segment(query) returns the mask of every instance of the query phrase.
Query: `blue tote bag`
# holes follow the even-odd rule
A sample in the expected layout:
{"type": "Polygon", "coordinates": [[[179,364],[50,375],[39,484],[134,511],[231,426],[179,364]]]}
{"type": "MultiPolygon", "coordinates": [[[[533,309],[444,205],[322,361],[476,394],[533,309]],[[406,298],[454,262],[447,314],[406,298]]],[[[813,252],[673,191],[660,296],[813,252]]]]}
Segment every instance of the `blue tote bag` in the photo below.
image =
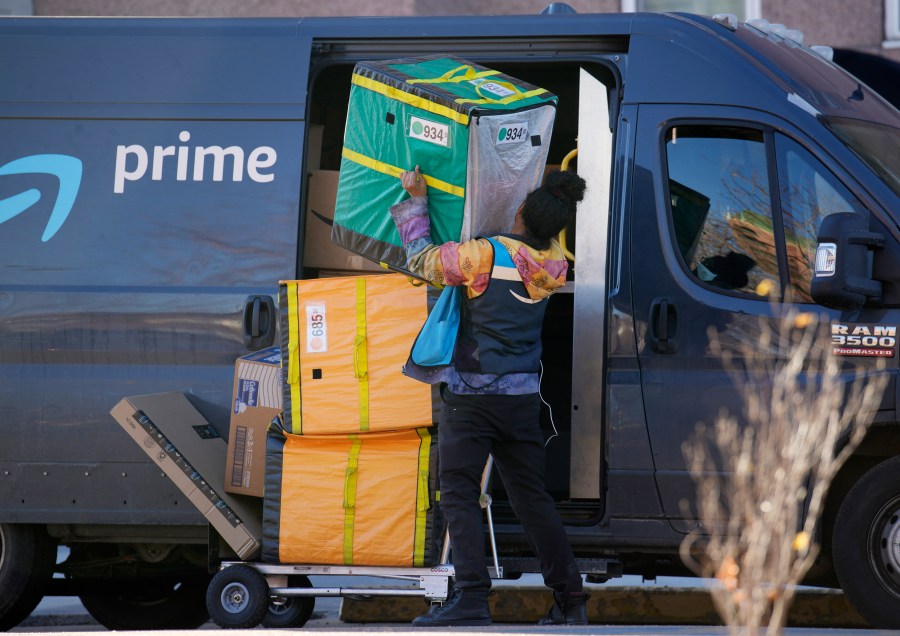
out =
{"type": "Polygon", "coordinates": [[[455,346],[460,319],[460,304],[462,300],[462,286],[445,286],[418,335],[413,345],[410,356],[411,361],[415,364],[424,367],[431,367],[442,366],[450,364],[455,346]]]}

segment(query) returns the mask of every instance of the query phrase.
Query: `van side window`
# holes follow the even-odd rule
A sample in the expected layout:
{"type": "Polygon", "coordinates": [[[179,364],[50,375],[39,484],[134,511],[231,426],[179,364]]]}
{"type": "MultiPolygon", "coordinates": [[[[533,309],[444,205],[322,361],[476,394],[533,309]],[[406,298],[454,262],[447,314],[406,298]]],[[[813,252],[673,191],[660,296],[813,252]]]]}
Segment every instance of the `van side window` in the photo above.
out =
{"type": "Polygon", "coordinates": [[[853,212],[866,215],[866,209],[850,191],[818,160],[794,140],[777,133],[775,139],[779,180],[779,189],[785,229],[785,239],[790,281],[795,300],[803,302],[813,302],[810,292],[810,284],[813,273],[818,231],[824,217],[837,212],[853,212]]]}
{"type": "Polygon", "coordinates": [[[721,289],[764,295],[779,291],[779,277],[774,235],[764,132],[758,130],[725,126],[686,125],[673,127],[667,132],[666,147],[671,214],[678,248],[689,271],[702,282],[721,289]]]}

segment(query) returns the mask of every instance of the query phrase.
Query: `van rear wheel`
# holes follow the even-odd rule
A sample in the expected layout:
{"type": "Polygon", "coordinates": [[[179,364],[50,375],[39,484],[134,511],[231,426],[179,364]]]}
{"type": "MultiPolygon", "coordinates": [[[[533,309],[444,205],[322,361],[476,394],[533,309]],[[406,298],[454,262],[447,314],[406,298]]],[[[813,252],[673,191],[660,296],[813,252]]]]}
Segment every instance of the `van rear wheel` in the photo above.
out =
{"type": "Polygon", "coordinates": [[[6,631],[14,627],[31,614],[35,607],[39,604],[50,581],[56,561],[56,543],[47,534],[44,526],[10,524],[0,523],[0,631],[6,631]]]}
{"type": "Polygon", "coordinates": [[[835,522],[832,550],[836,574],[847,597],[863,617],[875,627],[882,629],[900,629],[900,457],[894,457],[879,464],[864,474],[848,493],[838,512],[835,522]]]}
{"type": "Polygon", "coordinates": [[[133,631],[177,629],[195,629],[209,620],[205,605],[205,594],[209,578],[201,576],[175,581],[153,581],[149,579],[137,589],[131,584],[118,593],[106,595],[85,595],[80,598],[85,608],[96,621],[108,629],[133,631]]]}

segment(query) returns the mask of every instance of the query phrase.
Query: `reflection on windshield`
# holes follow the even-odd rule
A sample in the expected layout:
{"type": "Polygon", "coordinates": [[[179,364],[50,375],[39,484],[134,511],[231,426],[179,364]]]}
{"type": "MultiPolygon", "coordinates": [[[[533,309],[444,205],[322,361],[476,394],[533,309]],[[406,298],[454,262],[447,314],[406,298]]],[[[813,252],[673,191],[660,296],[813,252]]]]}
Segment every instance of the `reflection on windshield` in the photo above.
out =
{"type": "Polygon", "coordinates": [[[840,118],[825,118],[824,123],[846,144],[860,156],[870,167],[892,190],[896,195],[900,196],[900,139],[900,129],[890,127],[866,121],[840,118]]]}

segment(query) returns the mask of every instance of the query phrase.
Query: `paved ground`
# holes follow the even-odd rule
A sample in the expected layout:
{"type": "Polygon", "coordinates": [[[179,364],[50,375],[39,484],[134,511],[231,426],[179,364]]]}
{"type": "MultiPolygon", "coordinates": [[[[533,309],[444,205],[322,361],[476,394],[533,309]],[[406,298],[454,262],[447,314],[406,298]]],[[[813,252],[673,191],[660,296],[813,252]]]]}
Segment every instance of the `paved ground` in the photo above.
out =
{"type": "MultiPolygon", "coordinates": [[[[587,628],[539,628],[534,624],[549,608],[550,597],[537,575],[526,575],[519,581],[497,581],[491,601],[495,624],[489,628],[454,628],[453,632],[518,634],[559,633],[637,636],[726,635],[702,580],[662,577],[654,582],[644,582],[639,577],[629,576],[601,585],[588,585],[592,595],[588,608],[591,625],[587,628]]],[[[421,598],[393,598],[347,599],[318,597],[313,617],[303,629],[336,634],[366,632],[414,633],[421,634],[422,630],[410,631],[409,620],[427,609],[421,598]]],[[[792,606],[790,636],[827,633],[841,636],[860,635],[872,636],[891,633],[865,629],[865,624],[840,593],[829,590],[807,589],[792,606]]],[[[46,597],[27,620],[11,631],[15,633],[87,633],[107,630],[91,618],[77,597],[46,597]]],[[[393,581],[370,577],[314,577],[310,579],[315,587],[373,587],[398,584],[393,581]]],[[[200,628],[205,631],[239,635],[245,630],[219,630],[211,622],[200,628]]],[[[67,557],[62,547],[59,559],[67,557]]]]}
{"type": "MultiPolygon", "coordinates": [[[[589,586],[593,594],[589,606],[590,628],[551,628],[550,633],[594,634],[607,635],[723,636],[728,632],[720,626],[707,592],[692,579],[661,579],[655,583],[642,583],[637,577],[627,577],[619,583],[589,586]]],[[[316,598],[316,611],[304,630],[325,631],[335,634],[366,632],[414,633],[421,634],[422,630],[410,631],[409,620],[426,609],[421,598],[338,599],[316,598]]],[[[451,631],[471,633],[534,634],[549,631],[533,625],[549,606],[549,595],[533,577],[523,582],[501,582],[491,600],[496,625],[486,628],[457,628],[451,631]]],[[[830,591],[812,590],[795,603],[792,614],[792,623],[805,626],[790,628],[787,633],[796,636],[828,633],[842,636],[859,635],[872,636],[891,633],[864,629],[862,621],[847,605],[842,595],[830,591]]],[[[89,616],[76,597],[47,597],[26,622],[11,631],[18,633],[75,633],[107,631],[89,616]]],[[[385,584],[383,579],[312,577],[313,586],[360,586],[385,584]]],[[[238,635],[243,630],[219,630],[211,622],[200,629],[238,635]]]]}

